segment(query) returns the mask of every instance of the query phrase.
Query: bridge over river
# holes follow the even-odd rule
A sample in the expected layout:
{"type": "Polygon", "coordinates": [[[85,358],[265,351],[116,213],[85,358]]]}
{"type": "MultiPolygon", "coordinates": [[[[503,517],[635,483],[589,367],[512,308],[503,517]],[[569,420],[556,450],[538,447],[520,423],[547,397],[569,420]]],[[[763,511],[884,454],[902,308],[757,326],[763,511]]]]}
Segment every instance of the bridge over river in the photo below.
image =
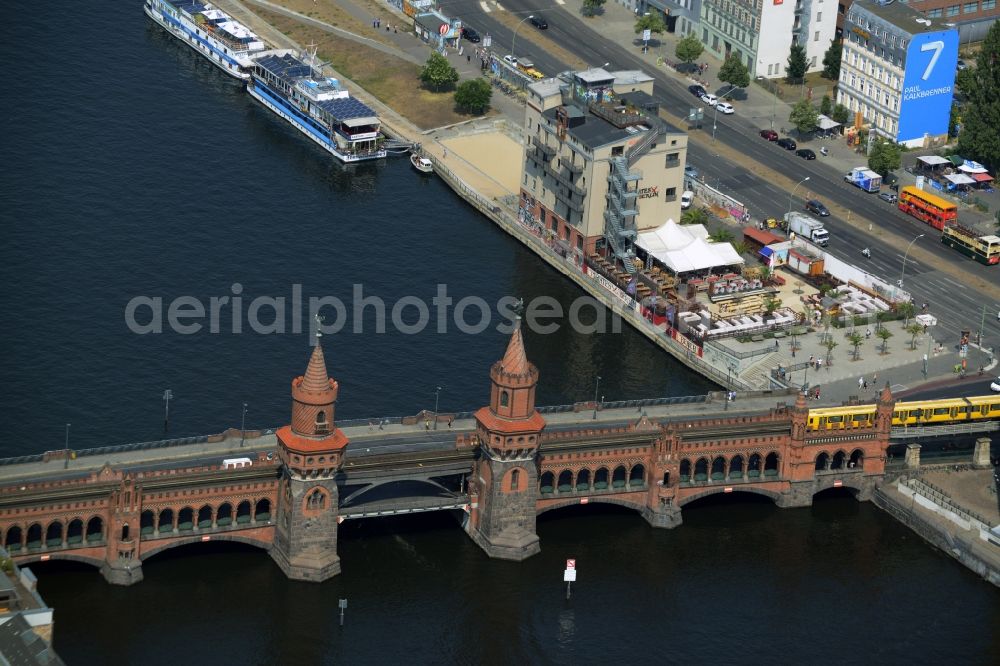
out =
{"type": "Polygon", "coordinates": [[[634,508],[654,527],[677,527],[685,504],[715,493],[748,492],[768,496],[781,506],[807,506],[816,493],[832,488],[849,488],[859,500],[868,500],[884,475],[889,445],[921,436],[996,427],[995,423],[892,428],[893,399],[887,387],[874,405],[875,419],[838,430],[809,429],[809,410],[802,395],[768,394],[727,403],[723,395],[536,408],[533,400],[539,372],[527,359],[519,329],[514,331],[504,356],[490,371],[490,404],[473,413],[442,415],[423,413],[407,418],[336,423],[333,412],[339,387],[328,375],[321,345],[316,343],[305,374],[294,381],[291,425],[252,433],[232,429],[218,435],[0,459],[0,539],[18,563],[62,559],[92,563],[113,583],[130,584],[142,580],[142,562],[167,549],[191,543],[221,540],[242,542],[264,548],[292,579],[322,580],[340,572],[336,527],[345,520],[434,511],[453,511],[464,530],[492,557],[521,560],[540,550],[534,521],[539,513],[571,505],[602,502],[634,508]]]}

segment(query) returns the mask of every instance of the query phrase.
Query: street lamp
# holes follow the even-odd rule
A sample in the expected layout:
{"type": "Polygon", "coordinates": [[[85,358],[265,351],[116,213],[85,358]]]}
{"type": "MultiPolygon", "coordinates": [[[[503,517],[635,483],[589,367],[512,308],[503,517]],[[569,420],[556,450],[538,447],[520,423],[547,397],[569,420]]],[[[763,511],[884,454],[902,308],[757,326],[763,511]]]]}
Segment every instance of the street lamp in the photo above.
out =
{"type": "Polygon", "coordinates": [[[71,424],[66,422],[65,429],[65,442],[64,449],[65,447],[64,462],[64,469],[68,468],[68,464],[70,456],[69,449],[69,435],[71,424]]]}
{"type": "Polygon", "coordinates": [[[164,390],[163,398],[165,405],[164,432],[167,432],[168,428],[169,416],[169,401],[173,398],[171,389],[164,390]]]}
{"type": "Polygon", "coordinates": [[[905,272],[906,263],[909,252],[912,246],[918,239],[922,238],[926,234],[919,234],[914,238],[910,241],[904,254],[903,262],[900,279],[897,284],[901,290],[903,286],[903,279],[905,272]]]}
{"type": "MultiPolygon", "coordinates": [[[[773,89],[772,112],[770,122],[770,129],[773,130],[774,128],[774,123],[776,112],[776,106],[778,86],[777,83],[773,83],[773,89]]],[[[763,60],[759,59],[758,64],[762,65],[764,64],[763,60]]],[[[771,81],[762,76],[760,78],[771,81]]]]}
{"type": "Polygon", "coordinates": [[[521,24],[528,20],[534,18],[533,14],[526,17],[519,22],[515,28],[513,32],[511,50],[511,57],[516,60],[514,47],[516,42],[516,38],[517,32],[521,24]]]}
{"type": "Polygon", "coordinates": [[[443,387],[437,386],[435,392],[435,400],[434,417],[435,415],[434,424],[435,431],[438,427],[438,417],[439,395],[443,387]]]}
{"type": "Polygon", "coordinates": [[[810,180],[810,176],[806,176],[806,177],[797,183],[791,192],[789,197],[788,214],[785,219],[786,225],[788,224],[791,211],[792,211],[792,202],[795,192],[799,186],[806,182],[810,180]]]}
{"type": "Polygon", "coordinates": [[[245,441],[245,419],[247,411],[247,404],[245,401],[242,405],[241,433],[241,439],[240,448],[244,447],[245,441]]]}
{"type": "MultiPolygon", "coordinates": [[[[717,127],[718,101],[714,109],[712,139],[713,143],[715,140],[715,134],[717,127]]],[[[719,100],[724,99],[726,95],[739,86],[732,85],[725,92],[719,95],[719,100]]]]}
{"type": "Polygon", "coordinates": [[[594,403],[593,419],[597,419],[598,402],[599,384],[600,386],[601,376],[597,376],[595,384],[594,403]]]}

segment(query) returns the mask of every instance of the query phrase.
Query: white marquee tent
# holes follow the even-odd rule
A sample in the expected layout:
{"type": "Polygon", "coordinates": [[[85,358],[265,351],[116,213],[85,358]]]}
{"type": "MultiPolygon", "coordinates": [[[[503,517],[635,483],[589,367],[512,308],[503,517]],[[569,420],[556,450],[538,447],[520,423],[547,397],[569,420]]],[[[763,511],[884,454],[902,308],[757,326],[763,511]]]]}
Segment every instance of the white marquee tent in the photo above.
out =
{"type": "Polygon", "coordinates": [[[744,260],[735,250],[730,243],[712,243],[708,241],[708,233],[703,225],[680,225],[669,219],[665,224],[656,229],[639,234],[636,243],[654,258],[676,274],[744,264],[744,260]]]}

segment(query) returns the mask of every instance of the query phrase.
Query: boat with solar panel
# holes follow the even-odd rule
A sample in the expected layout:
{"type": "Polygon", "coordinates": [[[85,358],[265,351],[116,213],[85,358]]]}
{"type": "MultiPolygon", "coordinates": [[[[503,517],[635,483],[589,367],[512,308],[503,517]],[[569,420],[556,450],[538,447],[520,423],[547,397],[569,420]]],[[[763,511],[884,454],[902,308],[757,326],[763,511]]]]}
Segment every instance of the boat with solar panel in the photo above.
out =
{"type": "Polygon", "coordinates": [[[303,56],[291,51],[273,51],[254,57],[247,86],[248,93],[341,161],[349,162],[383,158],[387,155],[385,138],[381,130],[381,122],[376,112],[343,89],[336,78],[323,77],[314,54],[303,56]]]}
{"type": "Polygon", "coordinates": [[[231,76],[244,80],[249,79],[249,70],[252,65],[251,57],[269,49],[268,45],[248,28],[212,5],[194,0],[146,0],[144,7],[145,13],[162,27],[231,76]]]}

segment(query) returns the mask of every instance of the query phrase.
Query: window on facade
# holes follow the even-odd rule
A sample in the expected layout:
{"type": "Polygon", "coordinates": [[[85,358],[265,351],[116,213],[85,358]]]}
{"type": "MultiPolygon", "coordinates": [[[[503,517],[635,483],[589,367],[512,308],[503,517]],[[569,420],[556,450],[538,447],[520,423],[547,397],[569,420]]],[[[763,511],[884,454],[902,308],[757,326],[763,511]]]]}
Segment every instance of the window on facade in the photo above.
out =
{"type": "Polygon", "coordinates": [[[819,31],[815,31],[814,36],[814,42],[818,42],[820,37],[820,33],[819,31]]]}
{"type": "MultiPolygon", "coordinates": [[[[506,391],[501,391],[500,398],[500,406],[506,407],[509,406],[509,393],[506,391]]],[[[553,228],[557,227],[554,223],[553,228]]]]}
{"type": "Polygon", "coordinates": [[[978,2],[971,2],[963,4],[963,13],[973,13],[977,12],[978,8],[978,2]]]}
{"type": "Polygon", "coordinates": [[[821,22],[822,20],[822,12],[817,12],[816,19],[817,23],[821,22]]]}
{"type": "Polygon", "coordinates": [[[622,156],[624,151],[624,147],[622,146],[616,146],[611,148],[611,155],[614,156],[622,156]]]}
{"type": "Polygon", "coordinates": [[[671,188],[666,188],[665,195],[667,201],[672,201],[676,199],[676,187],[669,187],[671,188]]]}
{"type": "Polygon", "coordinates": [[[519,490],[520,480],[520,470],[516,469],[511,472],[511,480],[510,487],[512,491],[519,490]]]}
{"type": "Polygon", "coordinates": [[[991,10],[996,8],[996,0],[982,0],[981,5],[981,9],[985,11],[986,10],[991,10]]]}
{"type": "Polygon", "coordinates": [[[679,153],[668,153],[666,156],[666,167],[670,168],[679,165],[679,153]]]}
{"type": "Polygon", "coordinates": [[[950,17],[955,16],[959,14],[959,5],[955,4],[957,5],[952,5],[947,8],[946,12],[946,16],[950,17]]]}
{"type": "Polygon", "coordinates": [[[927,11],[927,16],[931,18],[939,18],[943,15],[943,11],[940,7],[936,9],[932,9],[927,11]]]}

